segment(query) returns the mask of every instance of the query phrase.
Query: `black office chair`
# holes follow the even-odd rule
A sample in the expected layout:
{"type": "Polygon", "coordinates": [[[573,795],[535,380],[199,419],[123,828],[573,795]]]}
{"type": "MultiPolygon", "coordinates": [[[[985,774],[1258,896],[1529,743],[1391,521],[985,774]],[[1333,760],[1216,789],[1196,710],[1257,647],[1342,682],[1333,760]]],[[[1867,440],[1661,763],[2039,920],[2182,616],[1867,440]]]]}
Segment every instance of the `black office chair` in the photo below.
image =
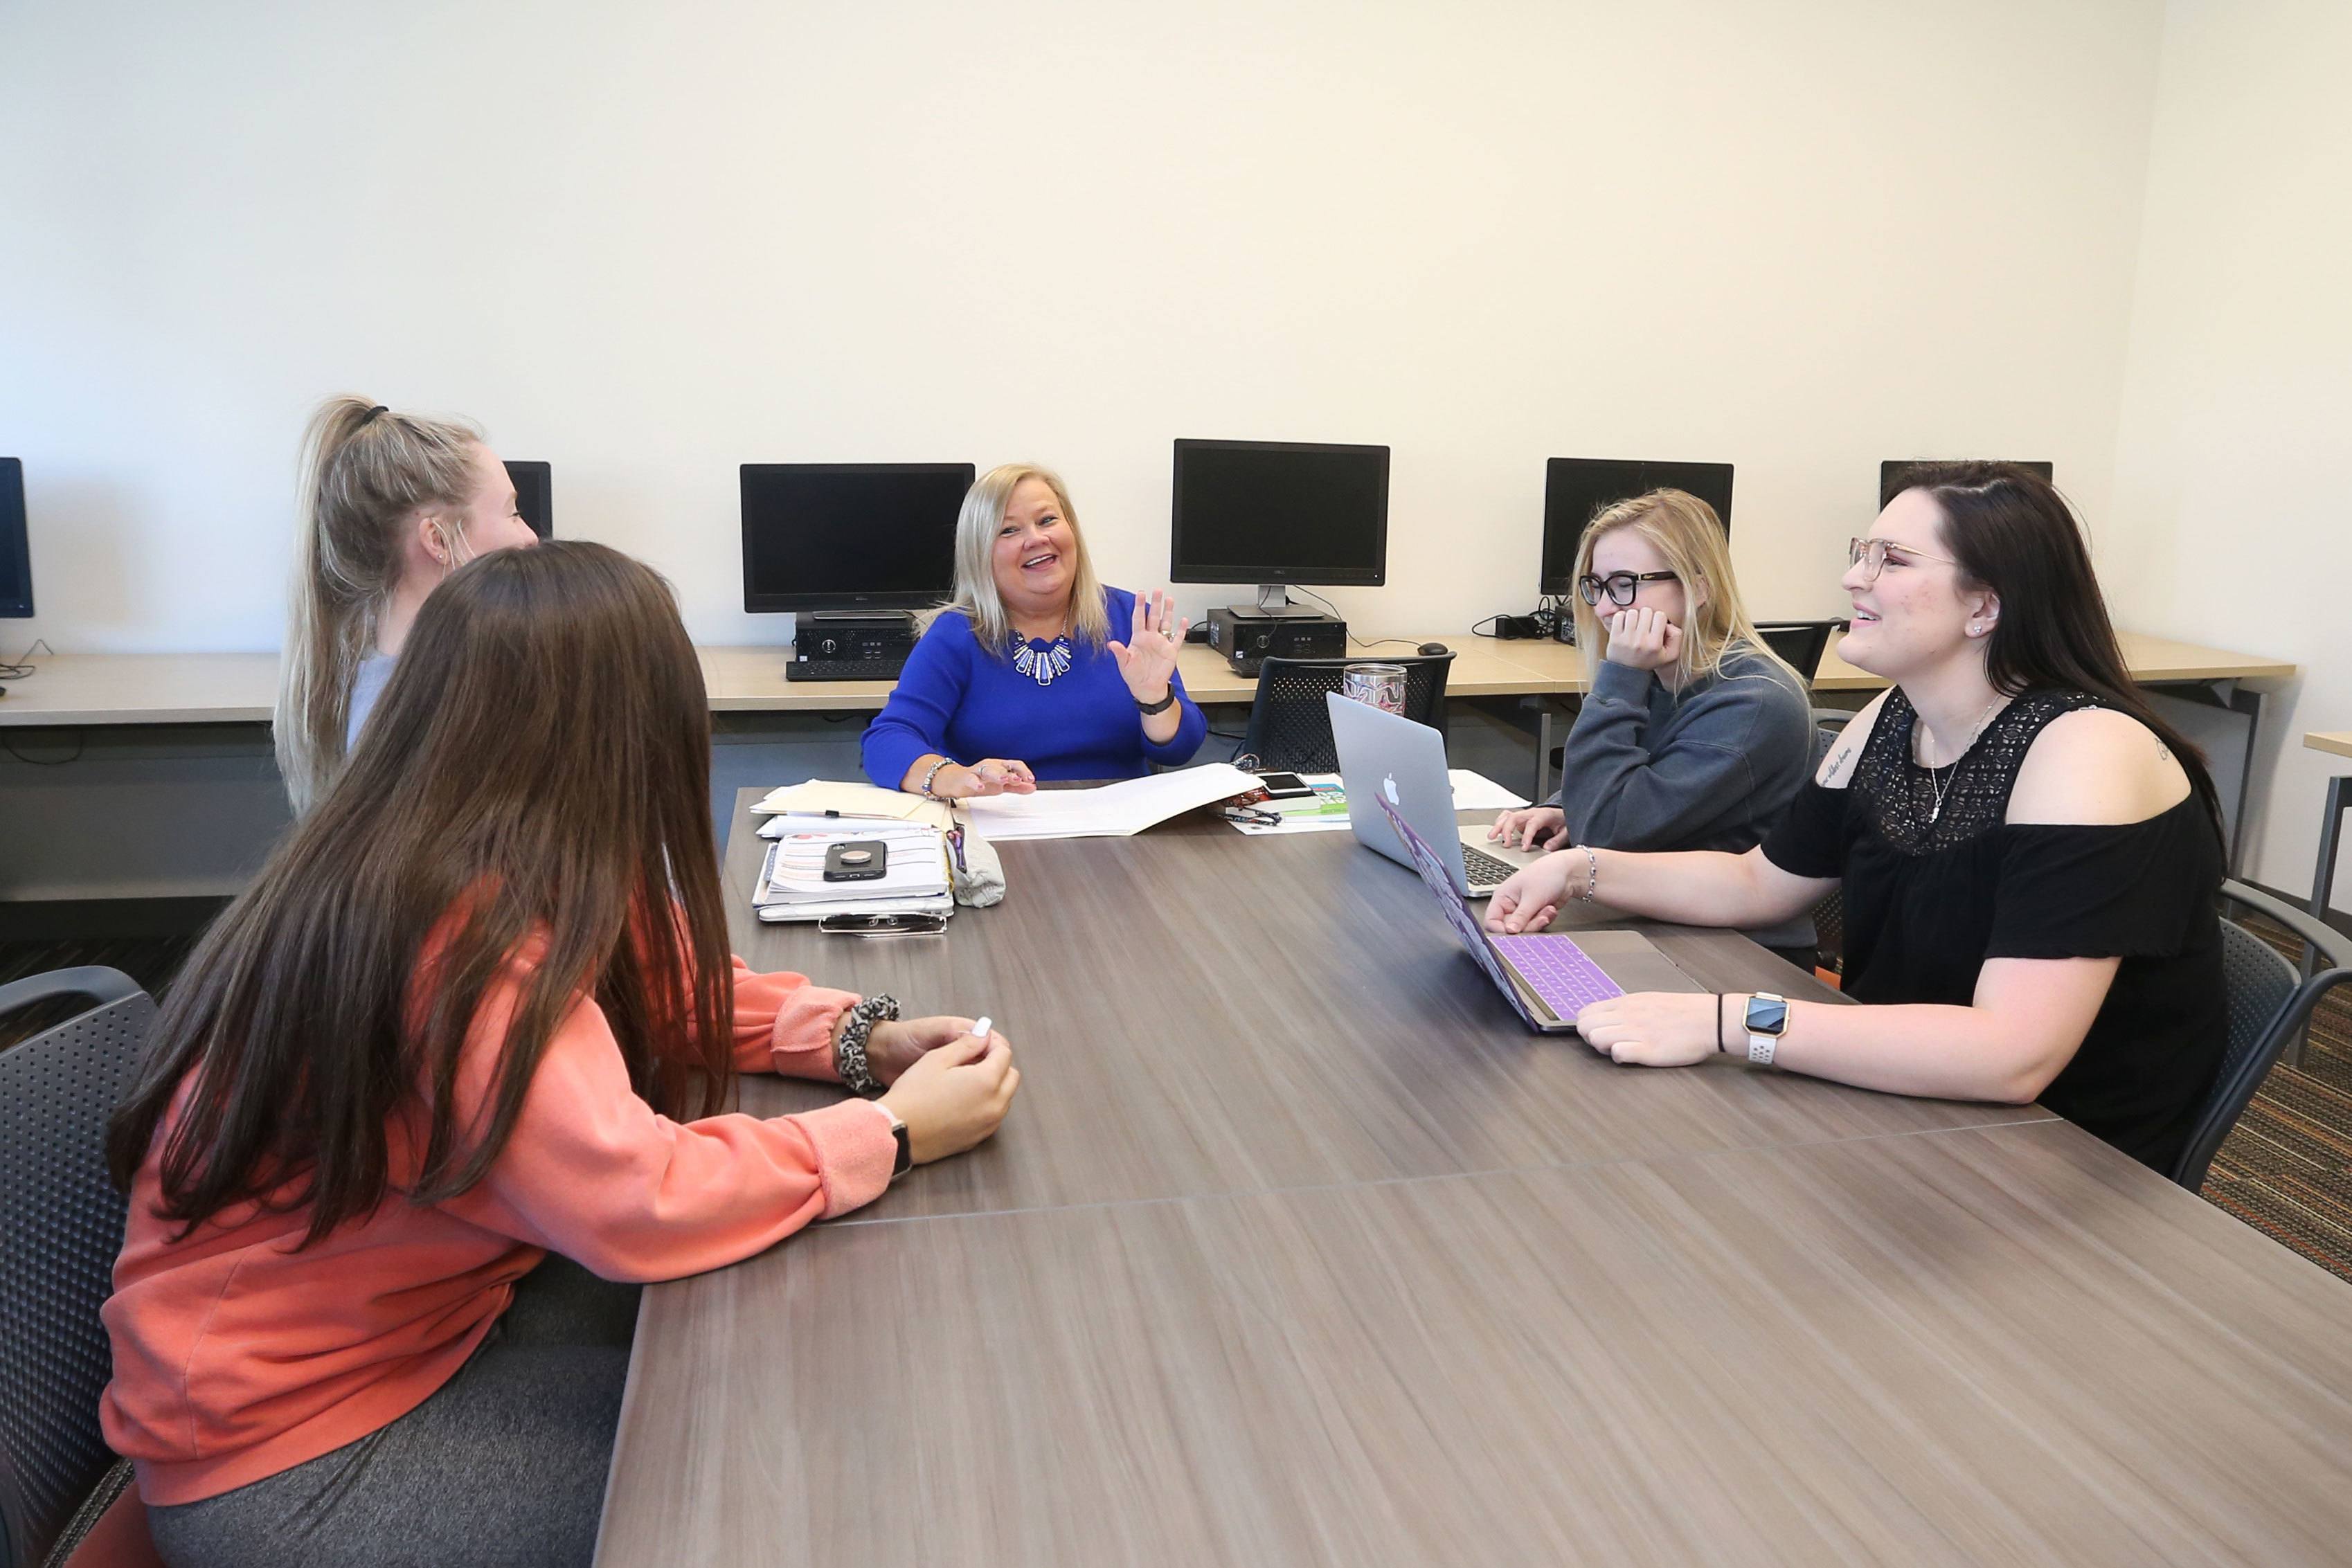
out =
{"type": "Polygon", "coordinates": [[[1830,638],[1840,623],[1834,621],[1757,622],[1756,631],[1764,643],[1810,685],[1815,675],[1830,638]]]}
{"type": "Polygon", "coordinates": [[[0,1016],[50,998],[85,996],[98,1005],[0,1054],[0,1211],[8,1217],[0,1264],[0,1523],[5,1523],[5,1568],[29,1568],[57,1547],[68,1548],[114,1499],[94,1497],[104,1483],[119,1494],[130,1473],[107,1448],[99,1427],[100,1399],[111,1370],[110,1343],[100,1317],[124,1230],[126,1203],[109,1177],[104,1149],[109,1116],[131,1080],[153,1021],[156,1006],[132,979],[110,968],[83,967],[55,971],[0,987],[0,1016]]]}
{"type": "Polygon", "coordinates": [[[2237,881],[2223,883],[2222,900],[2258,913],[2299,936],[2327,966],[2307,979],[2300,979],[2298,967],[2235,919],[2222,919],[2227,1040],[2224,1059],[2171,1178],[2193,1193],[2201,1187],[2213,1156],[2278,1059],[2289,1051],[2299,1066],[2313,1009],[2329,988],[2352,980],[2352,941],[2294,907],[2237,881]]]}
{"type": "Polygon", "coordinates": [[[1264,660],[1248,723],[1236,757],[1254,757],[1262,771],[1333,772],[1339,767],[1325,695],[1341,690],[1344,671],[1353,664],[1379,663],[1397,664],[1406,671],[1404,716],[1445,732],[1445,683],[1454,653],[1406,657],[1300,660],[1269,657],[1264,660]]]}
{"type": "MultiPolygon", "coordinates": [[[[1818,902],[1811,912],[1816,932],[1817,967],[1832,974],[1843,973],[1843,885],[1833,888],[1818,902]]],[[[1811,711],[1816,733],[1811,765],[1815,774],[1839,735],[1854,715],[1845,710],[1816,708],[1811,711]]]]}

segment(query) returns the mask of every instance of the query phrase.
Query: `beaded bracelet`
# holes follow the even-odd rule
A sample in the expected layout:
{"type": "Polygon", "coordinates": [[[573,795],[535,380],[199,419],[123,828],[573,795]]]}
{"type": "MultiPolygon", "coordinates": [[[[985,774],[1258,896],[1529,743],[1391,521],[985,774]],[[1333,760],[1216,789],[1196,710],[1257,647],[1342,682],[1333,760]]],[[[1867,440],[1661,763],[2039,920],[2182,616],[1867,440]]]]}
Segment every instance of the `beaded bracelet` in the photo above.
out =
{"type": "Polygon", "coordinates": [[[1579,846],[1586,853],[1588,861],[1588,882],[1586,889],[1580,894],[1570,893],[1570,897],[1580,902],[1593,902],[1597,896],[1598,859],[1590,846],[1579,846]]]}
{"type": "Polygon", "coordinates": [[[873,1027],[877,1021],[896,1021],[901,1014],[898,1002],[885,993],[859,1001],[849,1010],[835,1044],[836,1068],[842,1082],[855,1092],[866,1095],[881,1092],[885,1087],[871,1071],[866,1047],[873,1027]]]}

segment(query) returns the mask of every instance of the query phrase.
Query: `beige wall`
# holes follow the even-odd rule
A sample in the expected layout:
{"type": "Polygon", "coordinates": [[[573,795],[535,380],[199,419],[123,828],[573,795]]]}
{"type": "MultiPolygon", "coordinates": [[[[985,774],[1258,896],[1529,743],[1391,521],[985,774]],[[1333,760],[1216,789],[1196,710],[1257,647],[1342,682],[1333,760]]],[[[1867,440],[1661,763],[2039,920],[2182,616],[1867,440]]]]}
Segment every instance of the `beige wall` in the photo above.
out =
{"type": "MultiPolygon", "coordinates": [[[[2352,765],[2301,747],[2305,729],[2352,730],[2352,8],[2336,0],[2175,0],[2168,13],[2120,424],[2113,513],[2131,548],[2105,563],[2121,620],[2147,630],[2292,660],[2305,666],[2304,679],[2269,702],[2266,738],[2257,758],[2250,873],[2296,893],[2309,890],[2325,777],[2352,765]]],[[[2339,875],[2335,904],[2352,905],[2352,875],[2339,875]]]]}
{"type": "Polygon", "coordinates": [[[1452,629],[1533,598],[1543,458],[1553,454],[1717,458],[1738,463],[1737,557],[1760,613],[1833,612],[1843,539],[1866,519],[1881,456],[1979,453],[2052,458],[2113,549],[2107,500],[2162,16],[2151,0],[1576,4],[834,4],[154,5],[19,0],[0,17],[0,447],[26,460],[44,633],[63,649],[269,647],[278,639],[295,435],[313,400],[341,388],[479,417],[503,453],[554,462],[560,528],[639,551],[673,576],[704,641],[772,639],[777,625],[740,614],[734,465],[744,459],[1045,459],[1066,469],[1112,580],[1144,586],[1165,573],[1169,439],[1181,434],[1389,442],[1395,448],[1391,587],[1334,595],[1366,629],[1452,629]]]}

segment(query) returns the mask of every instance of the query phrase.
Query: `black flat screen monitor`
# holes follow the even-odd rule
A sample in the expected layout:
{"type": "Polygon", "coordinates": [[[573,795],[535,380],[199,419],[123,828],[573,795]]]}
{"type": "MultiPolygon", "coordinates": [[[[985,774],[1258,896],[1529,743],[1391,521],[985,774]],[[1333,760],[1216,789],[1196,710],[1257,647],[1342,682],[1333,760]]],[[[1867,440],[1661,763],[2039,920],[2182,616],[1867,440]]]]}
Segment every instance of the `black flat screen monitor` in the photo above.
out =
{"type": "Polygon", "coordinates": [[[1179,439],[1174,443],[1171,578],[1186,582],[1374,586],[1384,584],[1390,450],[1389,446],[1179,439]]]}
{"type": "Polygon", "coordinates": [[[921,609],[943,602],[953,590],[956,519],[977,471],[971,464],[744,464],[740,469],[745,609],[752,612],[921,609]]]}
{"type": "Polygon", "coordinates": [[[0,457],[0,618],[28,619],[34,612],[32,584],[29,562],[26,514],[21,459],[0,457]]]}
{"type": "MultiPolygon", "coordinates": [[[[1883,508],[1903,487],[1902,477],[1909,471],[1933,460],[1883,460],[1880,469],[1879,507],[1883,508]]],[[[2010,465],[2030,470],[2046,482],[2054,484],[2054,465],[2047,461],[2013,462],[2010,465]]]]}
{"type": "Polygon", "coordinates": [[[1734,468],[1732,464],[1601,459],[1552,458],[1547,462],[1540,593],[1561,596],[1574,591],[1574,566],[1585,528],[1598,512],[1619,502],[1661,488],[1681,489],[1708,503],[1728,533],[1732,518],[1734,468]]]}
{"type": "Polygon", "coordinates": [[[551,465],[550,462],[506,461],[504,465],[515,488],[520,513],[539,538],[544,540],[552,537],[551,510],[551,465]]]}

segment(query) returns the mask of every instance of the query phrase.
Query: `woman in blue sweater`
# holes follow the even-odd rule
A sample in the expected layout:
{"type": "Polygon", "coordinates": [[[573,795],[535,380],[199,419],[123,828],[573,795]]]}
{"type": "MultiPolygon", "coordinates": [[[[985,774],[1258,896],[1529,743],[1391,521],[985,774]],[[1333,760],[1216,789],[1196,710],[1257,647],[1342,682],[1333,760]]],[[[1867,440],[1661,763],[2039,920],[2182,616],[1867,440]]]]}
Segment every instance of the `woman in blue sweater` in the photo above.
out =
{"type": "Polygon", "coordinates": [[[957,528],[955,599],[933,622],[910,657],[891,698],[862,737],[864,769],[877,785],[950,800],[1032,791],[1037,779],[1120,779],[1143,775],[1150,765],[1189,761],[1206,735],[1205,719],[1184,693],[1175,667],[1187,623],[1158,591],[1146,599],[1098,583],[1059,477],[1035,465],[1008,464],[980,477],[965,498],[957,528]]]}

